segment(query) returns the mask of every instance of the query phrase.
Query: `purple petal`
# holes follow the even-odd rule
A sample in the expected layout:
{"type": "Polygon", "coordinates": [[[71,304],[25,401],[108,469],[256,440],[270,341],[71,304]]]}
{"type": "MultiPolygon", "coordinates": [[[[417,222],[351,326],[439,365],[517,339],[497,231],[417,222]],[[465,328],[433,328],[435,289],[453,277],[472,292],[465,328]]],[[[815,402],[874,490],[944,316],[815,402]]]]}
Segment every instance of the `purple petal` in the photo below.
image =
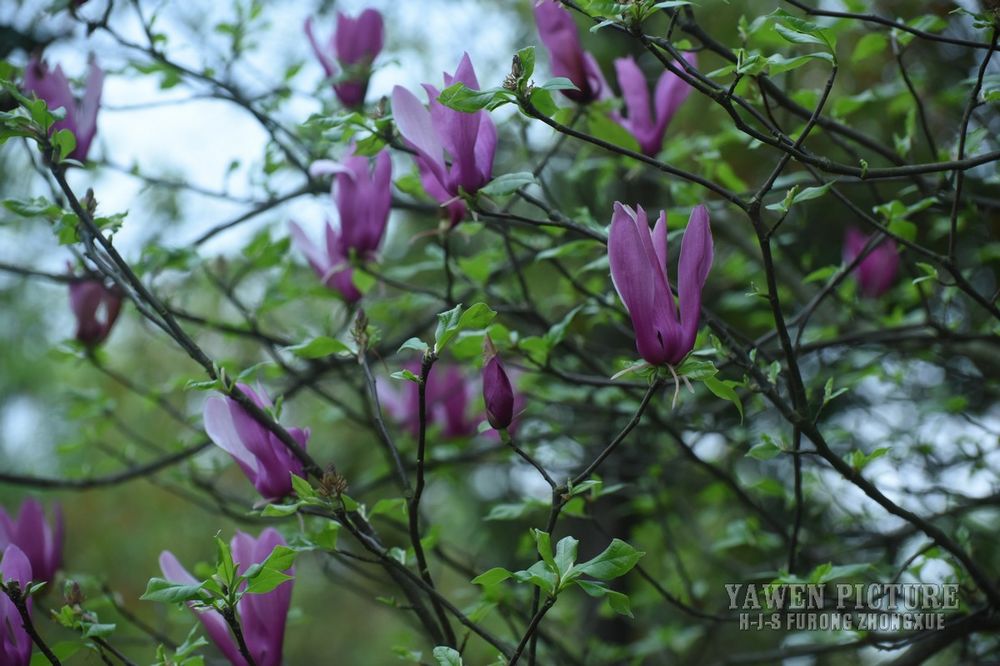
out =
{"type": "Polygon", "coordinates": [[[475,149],[475,158],[479,179],[479,184],[477,188],[487,184],[492,178],[493,167],[497,143],[497,131],[492,119],[486,111],[480,111],[483,115],[479,127],[475,149]]]}
{"type": "MultiPolygon", "coordinates": [[[[654,95],[654,103],[656,114],[655,126],[652,133],[656,144],[655,152],[659,152],[668,126],[673,117],[692,89],[683,79],[668,70],[659,77],[654,95]]],[[[694,67],[698,63],[694,52],[684,53],[685,60],[694,67]]]]}
{"type": "Polygon", "coordinates": [[[651,130],[653,124],[650,103],[649,92],[645,76],[632,56],[614,60],[614,65],[625,104],[627,116],[621,124],[627,128],[637,139],[651,130]]]}
{"type": "MultiPolygon", "coordinates": [[[[287,614],[291,599],[292,581],[286,581],[267,594],[245,595],[239,603],[238,609],[246,641],[250,650],[259,666],[280,666],[287,614]]],[[[285,541],[274,528],[266,528],[256,540],[248,534],[238,531],[230,543],[235,558],[239,563],[241,572],[251,565],[263,562],[277,545],[285,545],[285,541]]],[[[289,569],[285,573],[292,575],[295,570],[289,569]]]]}
{"type": "Polygon", "coordinates": [[[307,261],[317,275],[322,276],[330,269],[328,257],[309,238],[299,225],[294,222],[290,222],[289,226],[292,238],[293,245],[306,257],[307,261]]]}
{"type": "Polygon", "coordinates": [[[534,13],[540,38],[550,54],[552,73],[558,77],[567,77],[580,91],[568,90],[562,92],[573,101],[584,102],[590,101],[597,96],[590,86],[590,73],[586,69],[585,59],[576,25],[571,15],[557,1],[544,0],[535,4],[534,13]]]}
{"type": "Polygon", "coordinates": [[[76,339],[89,346],[99,344],[102,339],[103,327],[97,318],[97,312],[102,302],[104,291],[103,285],[99,280],[91,279],[81,279],[70,282],[69,287],[70,306],[77,321],[76,339]]]}
{"type": "MultiPolygon", "coordinates": [[[[583,52],[583,65],[584,73],[587,84],[587,93],[588,99],[583,101],[590,101],[604,98],[608,96],[610,88],[596,59],[590,52],[583,52]]],[[[564,91],[562,92],[568,96],[571,93],[577,94],[576,91],[564,91]]]]}
{"type": "Polygon", "coordinates": [[[853,262],[855,258],[859,255],[868,241],[868,237],[854,227],[848,229],[845,235],[843,256],[845,263],[853,262]]]}
{"type": "MultiPolygon", "coordinates": [[[[234,640],[230,635],[228,626],[221,614],[213,610],[197,610],[191,609],[202,624],[211,640],[229,661],[232,666],[248,666],[239,651],[234,640]]],[[[190,574],[170,551],[163,551],[159,558],[159,564],[165,579],[172,582],[186,585],[197,584],[197,580],[190,574]]]]}
{"type": "Polygon", "coordinates": [[[24,86],[26,92],[33,93],[37,97],[46,101],[47,106],[50,111],[60,108],[66,109],[65,119],[54,123],[53,130],[68,128],[76,134],[77,124],[76,118],[77,106],[68,80],[58,64],[54,70],[50,70],[47,63],[36,55],[30,60],[25,69],[24,86]]]}
{"type": "Polygon", "coordinates": [[[12,544],[4,549],[3,555],[0,559],[0,573],[4,582],[11,581],[17,581],[19,585],[23,588],[33,581],[33,575],[29,557],[16,545],[12,544]]]}
{"type": "Polygon", "coordinates": [[[395,86],[392,93],[392,105],[394,118],[400,133],[417,151],[424,160],[426,167],[431,170],[439,182],[444,183],[446,179],[442,143],[435,129],[430,113],[411,92],[400,86],[395,86]]]}
{"type": "Polygon", "coordinates": [[[95,60],[91,59],[89,65],[85,91],[77,115],[77,127],[75,131],[76,147],[69,156],[80,161],[85,161],[91,144],[97,132],[97,120],[102,94],[104,78],[103,70],[98,66],[95,60]]]}
{"type": "Polygon", "coordinates": [[[613,283],[631,317],[639,353],[650,363],[659,364],[665,361],[662,347],[654,327],[655,284],[652,278],[653,270],[642,240],[642,233],[648,234],[648,225],[644,216],[639,220],[631,208],[615,202],[608,242],[608,255],[613,283]],[[646,227],[645,233],[640,227],[646,227]]]}
{"type": "MultiPolygon", "coordinates": [[[[0,662],[6,666],[28,666],[31,660],[32,640],[24,629],[19,611],[5,594],[0,594],[0,662]]],[[[3,551],[0,561],[0,578],[4,581],[16,580],[23,590],[32,579],[32,572],[27,556],[15,545],[9,545],[3,551]]],[[[32,608],[32,599],[27,600],[29,614],[32,608]]]]}
{"type": "Polygon", "coordinates": [[[710,227],[708,210],[702,205],[698,205],[692,212],[682,241],[678,275],[679,308],[683,338],[682,345],[685,349],[682,355],[687,353],[693,346],[697,332],[702,296],[702,291],[714,258],[713,241],[710,227]]]}
{"type": "Polygon", "coordinates": [[[383,238],[391,209],[392,199],[392,166],[390,154],[387,150],[381,150],[375,158],[375,164],[371,180],[372,194],[370,202],[370,216],[361,250],[367,254],[376,252],[383,238]]]}
{"type": "Polygon", "coordinates": [[[337,24],[334,40],[334,48],[337,59],[345,65],[353,65],[372,61],[382,49],[384,37],[384,28],[382,16],[379,12],[373,9],[366,9],[356,20],[338,11],[337,24]]]}
{"type": "Polygon", "coordinates": [[[485,365],[483,371],[483,393],[487,416],[490,425],[496,429],[503,429],[508,427],[513,420],[514,402],[514,396],[512,387],[508,377],[498,357],[494,355],[485,365]]]}
{"type": "Polygon", "coordinates": [[[206,400],[204,408],[203,419],[206,432],[214,443],[232,456],[252,483],[256,484],[258,475],[256,459],[244,443],[236,429],[233,419],[233,413],[230,407],[231,399],[213,396],[206,400]]]}
{"type": "MultiPolygon", "coordinates": [[[[858,283],[861,294],[866,297],[873,298],[880,296],[890,289],[896,278],[899,265],[899,258],[897,245],[893,239],[887,238],[869,252],[861,261],[853,273],[858,283]]],[[[844,244],[844,259],[846,263],[852,262],[863,250],[870,241],[870,237],[853,228],[849,228],[846,234],[844,244]]]]}
{"type": "Polygon", "coordinates": [[[321,65],[327,77],[331,77],[335,75],[338,69],[336,64],[329,51],[321,46],[315,38],[313,30],[313,19],[310,17],[305,20],[304,30],[315,54],[321,65]]]}

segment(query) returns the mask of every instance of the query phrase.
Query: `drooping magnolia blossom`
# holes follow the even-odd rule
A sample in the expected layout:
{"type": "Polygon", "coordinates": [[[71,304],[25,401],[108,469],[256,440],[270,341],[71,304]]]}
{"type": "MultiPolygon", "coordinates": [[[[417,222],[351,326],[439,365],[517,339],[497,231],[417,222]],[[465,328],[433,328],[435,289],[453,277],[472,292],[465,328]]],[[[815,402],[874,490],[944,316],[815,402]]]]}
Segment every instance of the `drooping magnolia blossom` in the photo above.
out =
{"type": "Polygon", "coordinates": [[[28,63],[25,71],[24,84],[25,90],[44,100],[51,111],[61,107],[65,109],[65,117],[53,125],[52,132],[67,128],[74,134],[76,141],[75,149],[69,153],[68,157],[82,162],[86,160],[89,149],[97,131],[97,116],[100,104],[104,75],[94,59],[90,60],[85,90],[82,99],[77,102],[69,82],[59,65],[50,71],[47,63],[36,55],[28,63]]]}
{"type": "MultiPolygon", "coordinates": [[[[476,433],[480,421],[470,417],[469,413],[477,388],[459,367],[443,363],[436,363],[429,375],[425,395],[428,426],[435,425],[440,427],[443,438],[457,438],[470,437],[476,433]]],[[[389,414],[415,436],[419,433],[419,386],[412,382],[405,382],[405,386],[399,388],[395,385],[383,386],[380,381],[379,394],[383,405],[389,414]]],[[[419,376],[421,368],[420,361],[412,361],[403,366],[419,376]]]]}
{"type": "Polygon", "coordinates": [[[35,581],[51,581],[62,562],[62,551],[64,535],[64,521],[61,508],[57,503],[54,508],[54,520],[51,526],[47,520],[42,504],[34,499],[28,499],[21,505],[17,517],[12,519],[5,509],[0,508],[0,551],[10,545],[15,545],[29,560],[35,581]]]}
{"type": "MultiPolygon", "coordinates": [[[[258,666],[281,666],[286,621],[292,593],[292,579],[279,584],[273,591],[262,594],[244,594],[237,604],[238,619],[249,652],[258,666]]],[[[266,528],[257,539],[238,530],[230,543],[232,555],[241,575],[251,566],[263,562],[276,546],[285,545],[285,541],[274,528],[266,528]]],[[[224,618],[218,611],[193,609],[208,635],[232,666],[247,666],[224,618]]],[[[163,551],[160,556],[159,563],[164,576],[169,581],[182,584],[197,584],[197,580],[190,574],[170,551],[163,551]]],[[[294,575],[294,567],[284,571],[289,575],[294,575]]]]}
{"type": "MultiPolygon", "coordinates": [[[[880,296],[890,289],[896,278],[899,266],[899,258],[897,244],[892,238],[886,238],[869,252],[852,272],[861,292],[864,296],[874,298],[880,296]]],[[[871,237],[854,228],[849,228],[845,236],[843,252],[844,261],[849,264],[856,258],[870,241],[871,237]]]]}
{"type": "Polygon", "coordinates": [[[326,286],[337,291],[349,302],[356,302],[362,295],[353,282],[353,271],[349,262],[352,251],[359,259],[372,260],[384,235],[391,206],[391,160],[387,151],[382,151],[376,156],[374,170],[370,170],[368,157],[352,155],[340,163],[327,160],[315,162],[309,170],[313,176],[334,175],[331,195],[339,212],[340,226],[336,230],[328,221],[325,228],[325,248],[315,245],[295,222],[290,224],[293,241],[326,286]]]}
{"type": "Polygon", "coordinates": [[[367,90],[373,62],[382,49],[384,42],[384,24],[382,15],[374,9],[366,9],[355,19],[338,11],[335,31],[323,46],[314,36],[312,16],[305,21],[305,32],[316,55],[328,78],[339,77],[333,87],[338,98],[346,107],[353,108],[363,105],[367,90]]]}
{"type": "MultiPolygon", "coordinates": [[[[465,217],[467,210],[463,201],[458,198],[460,193],[474,194],[491,179],[497,140],[496,128],[487,111],[483,110],[472,113],[466,113],[448,108],[438,102],[439,90],[430,84],[423,84],[429,99],[429,110],[409,91],[399,86],[394,87],[392,95],[393,114],[400,133],[417,154],[416,159],[424,189],[436,200],[447,205],[451,225],[455,225],[465,217]],[[445,152],[450,160],[450,166],[445,159],[445,152]]],[[[468,88],[479,90],[479,85],[468,53],[463,56],[454,75],[444,74],[445,87],[461,82],[468,88]]]]}
{"type": "Polygon", "coordinates": [[[106,287],[103,280],[93,277],[73,278],[69,284],[69,292],[70,306],[77,323],[75,335],[76,340],[90,348],[101,344],[108,336],[120,313],[123,297],[119,289],[106,287]]]}
{"type": "MultiPolygon", "coordinates": [[[[292,491],[291,474],[303,477],[303,465],[278,437],[258,422],[238,403],[229,397],[213,396],[205,402],[203,419],[206,432],[215,444],[231,455],[260,494],[266,499],[275,499],[287,496],[292,491]]],[[[273,406],[264,392],[259,394],[246,384],[239,383],[238,388],[263,410],[273,406]]],[[[310,431],[293,427],[286,430],[302,449],[306,448],[310,431]]]]}
{"type": "Polygon", "coordinates": [[[616,201],[608,242],[608,254],[613,282],[631,317],[638,351],[649,364],[678,364],[693,348],[698,328],[702,291],[714,257],[713,245],[707,209],[700,204],[692,211],[681,245],[678,275],[679,308],[675,303],[667,275],[667,227],[666,212],[661,212],[654,229],[650,230],[645,211],[639,206],[635,210],[616,201]]]}
{"type": "Polygon", "coordinates": [[[514,419],[515,397],[511,383],[498,355],[494,351],[489,356],[484,365],[482,374],[484,403],[488,422],[494,429],[501,430],[508,428],[514,419]]]}
{"type": "MultiPolygon", "coordinates": [[[[655,87],[651,106],[650,93],[645,76],[632,56],[615,60],[615,67],[625,104],[625,116],[618,113],[613,114],[614,119],[635,137],[643,153],[653,157],[660,152],[667,127],[678,109],[691,91],[691,87],[679,77],[668,70],[662,73],[655,87]]],[[[692,52],[684,54],[685,60],[692,65],[696,65],[696,55],[692,52]]]]}
{"type": "Polygon", "coordinates": [[[575,102],[586,103],[599,99],[606,94],[608,87],[598,63],[592,54],[583,50],[576,25],[570,13],[559,4],[558,0],[538,0],[535,5],[534,12],[539,35],[550,54],[552,72],[555,76],[568,78],[579,90],[562,90],[564,95],[575,102]]]}
{"type": "MultiPolygon", "coordinates": [[[[17,608],[5,593],[0,593],[0,664],[7,666],[27,666],[31,663],[32,640],[24,628],[21,616],[17,608]]],[[[0,550],[0,579],[5,583],[16,581],[23,592],[27,589],[33,577],[30,563],[26,555],[15,545],[9,545],[0,550]]],[[[31,613],[32,601],[29,597],[26,602],[27,608],[31,613]]]]}

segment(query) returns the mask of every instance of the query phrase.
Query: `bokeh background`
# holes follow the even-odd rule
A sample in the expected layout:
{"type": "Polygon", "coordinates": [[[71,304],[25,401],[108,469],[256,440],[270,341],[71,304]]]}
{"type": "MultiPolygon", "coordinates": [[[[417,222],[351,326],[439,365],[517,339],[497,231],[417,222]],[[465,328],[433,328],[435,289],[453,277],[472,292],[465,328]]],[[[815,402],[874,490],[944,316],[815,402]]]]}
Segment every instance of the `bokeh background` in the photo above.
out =
{"type": "MultiPolygon", "coordinates": [[[[0,7],[7,59],[20,67],[27,59],[22,39],[50,42],[45,56],[79,78],[91,53],[108,72],[92,167],[69,174],[77,191],[93,188],[104,211],[129,211],[115,244],[181,310],[217,321],[241,322],[241,312],[212,285],[251,266],[235,290],[263,327],[297,342],[345,326],[351,312],[319,286],[287,241],[287,223],[294,218],[318,238],[324,218],[334,215],[326,195],[298,197],[191,249],[202,233],[298,183],[287,170],[268,171],[274,152],[263,129],[246,111],[213,96],[210,87],[148,71],[146,58],[40,2],[9,0],[0,7]]],[[[98,476],[198,441],[203,393],[185,386],[200,377],[197,368],[129,306],[94,364],[68,342],[74,330],[64,283],[0,272],[0,470],[62,478],[98,476]],[[180,427],[154,401],[165,399],[190,418],[192,428],[180,427]]],[[[368,101],[452,72],[463,51],[469,52],[483,85],[500,85],[516,48],[538,44],[529,0],[138,2],[155,19],[171,57],[196,70],[224,71],[249,95],[262,95],[273,118],[293,128],[335,106],[301,29],[309,15],[327,35],[336,9],[354,14],[371,5],[385,14],[387,41],[370,86],[368,101]],[[237,60],[225,28],[259,7],[237,60]]],[[[809,374],[833,373],[852,391],[824,413],[825,426],[866,452],[887,444],[893,451],[867,469],[882,487],[921,511],[944,511],[956,497],[990,497],[995,492],[999,425],[996,348],[971,342],[955,357],[933,349],[832,347],[808,361],[809,374]]],[[[249,507],[257,497],[223,452],[210,448],[189,464],[128,484],[92,490],[44,492],[46,503],[61,502],[66,515],[65,577],[83,581],[97,612],[115,615],[98,595],[102,586],[114,590],[128,608],[179,640],[192,622],[184,611],[137,601],[165,548],[190,565],[212,559],[214,534],[261,527],[232,507],[249,507]]],[[[661,448],[655,433],[645,432],[620,464],[647,495],[609,502],[600,513],[658,554],[649,567],[694,598],[720,598],[722,582],[770,569],[764,552],[774,546],[756,521],[740,518],[725,485],[683,466],[676,451],[646,458],[636,451],[661,448]]],[[[391,664],[420,643],[390,600],[376,600],[384,582],[320,557],[301,557],[286,645],[287,664],[391,664]]],[[[530,561],[532,550],[524,522],[482,519],[499,505],[537,511],[525,498],[546,499],[547,490],[523,467],[499,457],[437,471],[425,499],[431,524],[445,526],[477,569],[440,574],[458,606],[472,608],[481,600],[464,581],[492,566],[530,561]]],[[[651,208],[689,207],[701,195],[591,149],[570,147],[553,160],[552,183],[562,209],[604,226],[615,198],[641,201],[651,208]]],[[[632,403],[613,392],[546,383],[528,373],[521,387],[531,397],[527,429],[542,458],[557,469],[574,467],[593,440],[615,431],[614,415],[632,403]]],[[[704,458],[730,470],[762,503],[785,507],[782,472],[743,454],[778,425],[764,407],[749,401],[743,421],[698,394],[672,424],[704,458]]],[[[852,60],[860,30],[842,42],[845,65],[832,104],[835,117],[891,143],[893,135],[916,137],[909,156],[931,160],[913,128],[908,93],[899,80],[890,48],[852,60]]],[[[664,150],[669,160],[702,171],[740,193],[765,177],[771,162],[739,140],[712,102],[693,95],[674,121],[664,150]]],[[[385,467],[373,435],[307,391],[286,402],[282,422],[313,429],[312,450],[319,459],[333,459],[365,500],[386,497],[385,467]]],[[[749,335],[765,334],[772,322],[751,284],[761,282],[752,240],[724,207],[713,207],[718,257],[707,300],[749,335]]],[[[795,212],[780,243],[789,299],[807,301],[809,286],[800,277],[839,262],[845,211],[816,202],[795,212]]],[[[914,49],[908,63],[946,151],[978,60],[970,50],[934,43],[914,49]]],[[[440,288],[440,248],[421,236],[436,223],[420,212],[396,210],[380,257],[387,276],[440,288]]],[[[828,470],[809,476],[810,492],[821,498],[811,520],[828,521],[833,531],[878,533],[898,528],[828,470]]],[[[0,211],[0,261],[60,274],[71,255],[46,225],[0,211]]],[[[849,310],[820,313],[816,336],[909,321],[922,305],[908,278],[887,304],[861,303],[848,291],[849,310]]],[[[633,663],[672,663],[712,634],[679,618],[634,634],[633,663]]],[[[516,171],[555,140],[549,130],[506,109],[493,114],[502,132],[496,172],[516,171]]],[[[0,196],[50,195],[29,144],[12,140],[0,148],[0,196]]],[[[365,309],[389,339],[413,326],[434,300],[380,286],[365,309]]],[[[722,42],[738,44],[742,15],[751,21],[776,3],[704,2],[701,24],[722,42]]],[[[973,277],[987,292],[999,254],[996,207],[971,225],[965,251],[984,268],[973,277]]],[[[982,36],[951,2],[871,2],[872,7],[903,17],[938,16],[950,36],[982,36]]],[[[192,324],[209,353],[238,369],[268,360],[255,343],[192,324]]],[[[496,256],[498,240],[474,232],[456,242],[472,285],[496,256]]],[[[552,273],[536,267],[528,272],[550,318],[557,320],[576,303],[572,289],[548,290],[552,273]]],[[[585,31],[582,37],[611,77],[610,58],[638,50],[619,34],[585,31]]],[[[614,347],[627,358],[631,343],[603,319],[573,332],[598,350],[614,347]]],[[[784,81],[806,106],[826,78],[823,69],[808,67],[784,81]]],[[[612,295],[607,267],[582,256],[573,269],[590,288],[612,295]]],[[[934,302],[935,315],[986,331],[963,304],[944,297],[934,302]]],[[[977,117],[977,149],[995,148],[998,124],[995,103],[977,117]]],[[[117,3],[111,22],[126,39],[143,41],[131,3],[117,3]]],[[[583,626],[606,611],[583,604],[553,611],[552,621],[583,626]]],[[[974,546],[995,535],[996,510],[991,508],[963,528],[974,546]]],[[[892,184],[851,190],[865,209],[903,194],[892,184]]],[[[357,379],[335,374],[324,382],[350,406],[358,404],[357,379]]],[[[968,187],[984,197],[996,197],[996,165],[986,165],[968,187]]],[[[445,457],[494,444],[483,438],[440,444],[434,455],[445,457]]],[[[147,663],[152,652],[125,628],[116,643],[147,663]]],[[[35,491],[0,484],[0,504],[11,510],[35,491]]],[[[591,555],[606,539],[587,522],[570,520],[574,534],[593,537],[591,555]]],[[[931,242],[941,242],[941,215],[921,222],[931,242]]],[[[943,559],[921,573],[932,579],[952,571],[943,559]]],[[[280,370],[263,364],[257,377],[279,385],[280,370]]],[[[106,2],[91,0],[78,13],[100,17],[106,2]]],[[[414,170],[408,157],[396,155],[396,178],[414,170]]],[[[708,72],[725,63],[707,54],[698,65],[708,72]]],[[[653,603],[648,589],[635,591],[634,604],[653,603]]],[[[995,545],[976,552],[996,564],[995,545]]],[[[752,646],[772,639],[741,636],[752,646]]],[[[92,654],[70,663],[98,663],[92,654]]],[[[56,604],[57,588],[42,603],[56,604]]],[[[988,80],[996,88],[996,62],[988,80]]]]}

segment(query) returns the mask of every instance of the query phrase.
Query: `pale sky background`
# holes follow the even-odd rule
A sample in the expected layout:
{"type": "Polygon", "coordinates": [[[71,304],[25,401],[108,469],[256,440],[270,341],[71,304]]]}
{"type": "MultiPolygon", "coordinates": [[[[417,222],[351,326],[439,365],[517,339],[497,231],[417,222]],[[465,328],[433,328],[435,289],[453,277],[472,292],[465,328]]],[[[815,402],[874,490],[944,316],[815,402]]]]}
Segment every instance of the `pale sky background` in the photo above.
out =
{"type": "MultiPolygon", "coordinates": [[[[200,99],[162,106],[134,107],[190,98],[205,87],[181,85],[165,91],[159,88],[157,78],[123,70],[125,52],[108,35],[98,32],[87,39],[77,26],[73,38],[59,41],[45,51],[50,64],[60,63],[71,78],[84,74],[88,53],[94,53],[108,72],[91,159],[102,158],[126,168],[138,163],[146,174],[185,179],[206,189],[243,197],[266,198],[263,190],[252,183],[259,180],[266,134],[254,118],[238,107],[225,101],[200,99]],[[241,167],[228,173],[231,161],[239,160],[241,167]]],[[[386,51],[379,58],[367,97],[370,101],[389,94],[396,84],[416,90],[423,81],[441,84],[441,72],[454,70],[464,50],[468,50],[483,85],[498,85],[507,71],[516,31],[534,28],[518,24],[516,2],[501,10],[495,2],[340,0],[334,6],[352,16],[371,5],[386,15],[386,51]]],[[[279,83],[286,68],[296,60],[306,64],[291,85],[298,91],[280,119],[290,127],[322,108],[312,92],[323,74],[302,32],[303,20],[315,10],[312,2],[291,2],[264,9],[269,26],[246,65],[236,68],[236,79],[250,95],[279,83]]],[[[209,46],[194,44],[189,22],[212,25],[233,15],[230,2],[142,3],[147,17],[161,5],[157,28],[170,36],[168,54],[180,63],[199,70],[201,53],[222,53],[227,43],[221,35],[212,35],[209,46]]],[[[142,223],[142,183],[127,175],[106,169],[73,172],[70,180],[77,190],[94,187],[104,212],[131,211],[115,243],[128,254],[139,247],[146,235],[142,223]]],[[[177,246],[208,228],[242,212],[246,208],[212,197],[185,195],[186,223],[177,232],[177,246]]],[[[204,247],[210,253],[232,247],[264,223],[279,217],[302,219],[318,233],[326,202],[303,200],[263,216],[240,231],[229,233],[204,247]]],[[[145,42],[135,14],[123,2],[111,24],[130,41],[145,42]]],[[[27,3],[18,10],[0,10],[0,17],[24,26],[37,14],[32,8],[40,3],[27,3]]],[[[73,26],[64,13],[40,22],[39,27],[58,34],[73,26]]],[[[52,269],[62,265],[65,250],[41,252],[36,265],[52,269]]],[[[333,30],[333,13],[316,19],[317,36],[323,38],[333,30]]],[[[102,14],[105,0],[90,0],[80,11],[85,17],[102,14]]],[[[276,191],[299,184],[298,178],[285,176],[272,181],[276,191]]],[[[409,162],[400,162],[397,171],[411,168],[409,162]]],[[[525,11],[531,0],[524,0],[525,11]]]]}

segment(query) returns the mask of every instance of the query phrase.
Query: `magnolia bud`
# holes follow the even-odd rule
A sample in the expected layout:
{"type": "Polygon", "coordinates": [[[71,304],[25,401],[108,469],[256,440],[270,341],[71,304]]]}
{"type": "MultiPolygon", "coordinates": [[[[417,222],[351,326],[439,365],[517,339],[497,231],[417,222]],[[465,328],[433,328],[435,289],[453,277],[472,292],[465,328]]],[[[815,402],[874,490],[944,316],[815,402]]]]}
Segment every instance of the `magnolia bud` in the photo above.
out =
{"type": "Polygon", "coordinates": [[[514,404],[514,395],[510,381],[496,353],[490,355],[483,368],[483,393],[488,421],[493,428],[500,430],[508,428],[513,420],[514,404]]]}

